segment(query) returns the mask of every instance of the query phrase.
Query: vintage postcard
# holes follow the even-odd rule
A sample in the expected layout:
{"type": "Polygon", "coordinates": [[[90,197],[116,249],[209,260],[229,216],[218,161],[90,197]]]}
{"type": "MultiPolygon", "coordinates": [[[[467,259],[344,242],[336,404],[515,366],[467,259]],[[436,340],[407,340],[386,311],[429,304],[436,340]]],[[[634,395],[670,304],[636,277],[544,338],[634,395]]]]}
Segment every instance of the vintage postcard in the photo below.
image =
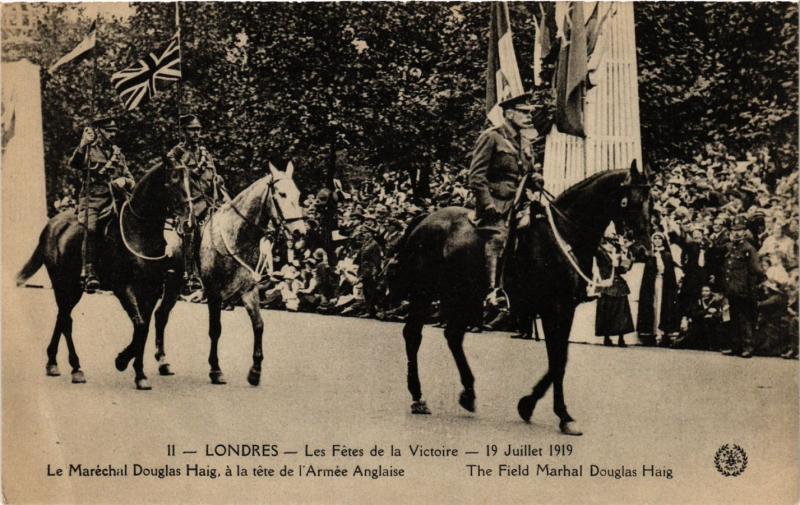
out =
{"type": "Polygon", "coordinates": [[[201,2],[3,3],[2,14],[2,497],[8,504],[387,503],[793,504],[799,493],[798,280],[798,4],[786,2],[201,2]]]}

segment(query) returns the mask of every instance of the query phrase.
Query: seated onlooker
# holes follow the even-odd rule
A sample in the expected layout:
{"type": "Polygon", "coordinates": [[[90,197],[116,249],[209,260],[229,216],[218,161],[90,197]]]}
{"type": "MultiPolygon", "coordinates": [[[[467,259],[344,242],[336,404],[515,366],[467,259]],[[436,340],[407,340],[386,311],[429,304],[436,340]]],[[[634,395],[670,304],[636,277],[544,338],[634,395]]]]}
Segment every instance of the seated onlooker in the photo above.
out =
{"type": "Polygon", "coordinates": [[[675,347],[719,351],[721,334],[724,323],[723,319],[727,309],[727,302],[721,294],[714,293],[707,282],[701,288],[700,296],[690,308],[687,314],[681,321],[681,328],[684,338],[677,342],[675,347]]]}

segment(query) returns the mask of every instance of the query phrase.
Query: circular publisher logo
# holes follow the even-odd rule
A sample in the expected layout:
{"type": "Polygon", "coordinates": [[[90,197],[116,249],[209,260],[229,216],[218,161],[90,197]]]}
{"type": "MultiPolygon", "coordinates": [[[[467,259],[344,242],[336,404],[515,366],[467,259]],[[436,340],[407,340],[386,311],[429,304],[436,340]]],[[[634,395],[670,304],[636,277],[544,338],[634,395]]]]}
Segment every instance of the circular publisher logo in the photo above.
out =
{"type": "Polygon", "coordinates": [[[736,444],[724,444],[718,450],[714,458],[715,465],[720,474],[727,477],[735,477],[743,473],[747,467],[748,461],[747,454],[743,448],[736,444]]]}

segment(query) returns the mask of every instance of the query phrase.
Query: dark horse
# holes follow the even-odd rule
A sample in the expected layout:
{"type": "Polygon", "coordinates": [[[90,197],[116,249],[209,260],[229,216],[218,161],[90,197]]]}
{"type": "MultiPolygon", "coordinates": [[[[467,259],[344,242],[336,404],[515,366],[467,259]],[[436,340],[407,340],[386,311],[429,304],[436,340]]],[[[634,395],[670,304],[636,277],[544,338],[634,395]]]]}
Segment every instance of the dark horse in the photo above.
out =
{"type": "MultiPolygon", "coordinates": [[[[137,389],[152,389],[143,370],[143,355],[152,314],[158,300],[166,290],[178,290],[180,286],[180,274],[174,268],[181,260],[165,255],[164,225],[174,206],[179,204],[179,189],[175,181],[169,176],[164,164],[159,164],[145,174],[135,187],[131,199],[123,203],[117,202],[120,211],[105,222],[98,223],[98,229],[103,231],[97,253],[97,270],[104,287],[112,289],[133,323],[134,329],[131,343],[116,357],[115,364],[118,370],[124,371],[132,358],[137,389]]],[[[19,286],[45,264],[50,278],[58,307],[58,313],[48,349],[47,376],[58,376],[57,355],[60,336],[64,335],[68,348],[73,383],[84,383],[85,379],[73,341],[71,312],[83,295],[81,279],[81,260],[84,226],[79,223],[75,212],[65,211],[51,218],[43,229],[36,250],[16,278],[19,286]]],[[[157,356],[162,363],[160,371],[164,376],[171,372],[163,359],[163,325],[156,325],[162,327],[157,356]]],[[[172,307],[159,307],[155,318],[164,320],[172,307]]]]}
{"type": "MultiPolygon", "coordinates": [[[[519,400],[518,413],[528,423],[536,405],[552,384],[554,388],[554,411],[559,418],[561,432],[573,435],[581,434],[564,403],[563,382],[567,360],[568,340],[575,308],[584,299],[587,284],[585,272],[591,272],[592,258],[608,223],[613,220],[620,232],[632,233],[639,246],[646,246],[648,239],[649,209],[649,187],[646,176],[634,164],[629,168],[598,173],[573,186],[553,201],[542,215],[534,216],[530,225],[518,230],[516,246],[509,254],[507,263],[516,284],[528,286],[525,299],[532,313],[540,313],[545,333],[548,358],[548,371],[535,386],[532,393],[519,400]]],[[[448,207],[434,212],[409,226],[399,246],[396,265],[390,269],[389,285],[395,295],[409,299],[409,316],[403,329],[408,363],[407,383],[413,400],[412,414],[430,414],[429,409],[423,400],[418,372],[417,355],[422,337],[422,330],[432,299],[440,299],[444,333],[456,363],[464,389],[459,398],[460,405],[472,413],[475,409],[474,379],[463,349],[463,341],[466,328],[480,321],[488,281],[484,268],[483,243],[469,217],[469,210],[458,207],[448,207]]]]}

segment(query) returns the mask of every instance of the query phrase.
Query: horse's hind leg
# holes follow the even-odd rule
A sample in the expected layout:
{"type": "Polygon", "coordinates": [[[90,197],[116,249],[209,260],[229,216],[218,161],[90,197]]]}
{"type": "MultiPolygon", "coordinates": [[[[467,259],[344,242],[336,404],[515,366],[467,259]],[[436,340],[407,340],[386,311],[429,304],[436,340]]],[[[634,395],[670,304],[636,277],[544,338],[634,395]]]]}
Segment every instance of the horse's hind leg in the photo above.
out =
{"type": "Polygon", "coordinates": [[[48,358],[46,366],[46,372],[47,376],[60,376],[60,372],[57,363],[57,356],[60,339],[62,332],[62,316],[60,308],[54,324],[54,326],[50,341],[47,347],[47,354],[48,358]]]}
{"type": "Polygon", "coordinates": [[[219,366],[218,355],[218,343],[221,333],[221,309],[222,303],[220,299],[209,293],[207,302],[209,315],[209,327],[210,349],[208,361],[210,366],[209,376],[212,383],[218,385],[226,384],[226,380],[219,366]]]}
{"type": "Polygon", "coordinates": [[[475,403],[474,378],[467,360],[463,347],[464,336],[466,328],[464,322],[455,322],[451,320],[447,324],[446,328],[444,332],[448,345],[455,360],[464,389],[459,398],[459,404],[465,409],[470,412],[475,412],[475,403]]]}
{"type": "Polygon", "coordinates": [[[430,411],[422,397],[421,385],[418,373],[418,351],[420,347],[422,338],[422,330],[428,307],[427,303],[412,301],[407,320],[403,328],[403,335],[405,343],[407,358],[407,386],[413,401],[411,408],[412,414],[430,414],[430,411]]]}
{"type": "Polygon", "coordinates": [[[254,288],[247,293],[243,294],[241,298],[251,320],[253,331],[253,364],[248,374],[248,382],[253,386],[259,385],[261,372],[261,363],[263,359],[262,343],[263,329],[263,321],[260,313],[258,289],[254,288]]]}
{"type": "Polygon", "coordinates": [[[163,295],[161,300],[155,312],[156,348],[155,358],[159,365],[159,374],[163,376],[174,375],[166,358],[164,339],[165,328],[168,322],[171,311],[174,307],[179,296],[182,278],[176,274],[170,274],[165,280],[163,295]]]}
{"type": "Polygon", "coordinates": [[[72,337],[72,330],[73,322],[71,316],[71,312],[82,296],[82,290],[79,283],[72,285],[68,288],[60,287],[55,288],[56,301],[59,309],[51,341],[47,349],[48,356],[47,375],[54,376],[60,375],[56,362],[60,334],[64,335],[68,350],[68,357],[71,368],[72,383],[86,383],[85,375],[81,369],[80,362],[72,337]]]}

